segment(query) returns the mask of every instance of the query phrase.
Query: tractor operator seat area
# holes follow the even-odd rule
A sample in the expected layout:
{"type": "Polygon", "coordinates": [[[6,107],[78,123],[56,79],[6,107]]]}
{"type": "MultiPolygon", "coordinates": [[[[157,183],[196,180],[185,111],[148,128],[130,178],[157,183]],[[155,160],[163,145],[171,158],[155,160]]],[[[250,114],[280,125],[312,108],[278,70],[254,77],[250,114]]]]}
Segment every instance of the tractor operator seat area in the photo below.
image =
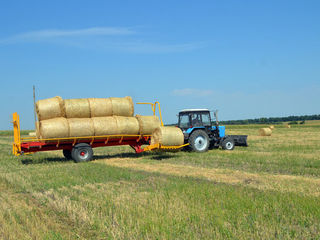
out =
{"type": "Polygon", "coordinates": [[[179,127],[182,129],[186,129],[192,127],[202,127],[211,126],[211,123],[210,112],[205,110],[200,111],[198,110],[184,110],[186,111],[181,111],[179,114],[179,127]]]}

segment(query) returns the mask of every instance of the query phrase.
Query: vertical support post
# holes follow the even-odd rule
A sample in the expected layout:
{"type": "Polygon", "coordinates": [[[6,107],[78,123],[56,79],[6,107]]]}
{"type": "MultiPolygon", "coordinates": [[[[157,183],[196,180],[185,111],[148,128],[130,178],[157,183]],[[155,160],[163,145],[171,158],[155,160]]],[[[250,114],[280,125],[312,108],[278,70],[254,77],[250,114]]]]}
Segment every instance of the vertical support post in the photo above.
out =
{"type": "Polygon", "coordinates": [[[13,154],[17,156],[19,156],[21,153],[21,144],[20,127],[20,123],[19,116],[16,111],[14,114],[13,112],[13,125],[14,135],[13,150],[13,154]]]}

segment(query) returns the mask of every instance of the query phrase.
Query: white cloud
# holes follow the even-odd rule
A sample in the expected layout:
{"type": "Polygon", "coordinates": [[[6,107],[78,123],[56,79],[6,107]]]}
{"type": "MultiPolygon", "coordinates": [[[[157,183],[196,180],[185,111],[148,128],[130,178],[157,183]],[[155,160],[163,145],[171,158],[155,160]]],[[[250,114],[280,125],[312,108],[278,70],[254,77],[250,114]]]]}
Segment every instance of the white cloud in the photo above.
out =
{"type": "Polygon", "coordinates": [[[23,33],[9,37],[5,39],[0,40],[0,42],[5,43],[12,43],[22,41],[33,41],[46,40],[55,38],[72,37],[97,36],[107,36],[130,35],[136,33],[128,28],[106,27],[94,27],[90,28],[71,30],[63,30],[49,29],[36,31],[32,31],[23,33]]]}
{"type": "Polygon", "coordinates": [[[126,27],[122,28],[116,27],[93,27],[91,28],[75,29],[71,30],[51,29],[47,29],[36,31],[31,31],[18,34],[2,39],[0,39],[0,44],[5,45],[24,43],[35,43],[40,42],[50,44],[55,44],[87,49],[111,51],[116,51],[133,53],[152,54],[182,52],[190,51],[204,47],[205,43],[201,42],[191,43],[159,43],[149,42],[145,39],[141,39],[141,34],[140,37],[138,33],[131,28],[126,27]]]}
{"type": "Polygon", "coordinates": [[[183,89],[176,89],[172,91],[172,95],[177,96],[189,96],[200,97],[204,97],[211,96],[213,93],[213,91],[211,90],[195,89],[191,88],[187,88],[183,89]]]}

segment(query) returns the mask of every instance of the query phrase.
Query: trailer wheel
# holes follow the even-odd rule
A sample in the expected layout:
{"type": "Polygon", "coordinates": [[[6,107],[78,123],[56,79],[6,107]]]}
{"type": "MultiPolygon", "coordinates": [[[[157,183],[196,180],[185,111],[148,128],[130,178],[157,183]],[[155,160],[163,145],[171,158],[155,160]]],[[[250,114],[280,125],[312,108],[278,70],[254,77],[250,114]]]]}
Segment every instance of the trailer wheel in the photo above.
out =
{"type": "Polygon", "coordinates": [[[86,162],[92,160],[93,155],[93,151],[90,145],[85,143],[80,143],[73,147],[73,148],[71,152],[72,158],[75,162],[86,162]]]}
{"type": "Polygon", "coordinates": [[[189,143],[192,150],[196,152],[206,152],[208,149],[210,144],[208,135],[205,131],[201,130],[197,130],[193,132],[189,138],[189,143]]]}
{"type": "Polygon", "coordinates": [[[63,154],[65,158],[69,160],[72,159],[71,150],[65,149],[63,149],[63,154]]]}
{"type": "Polygon", "coordinates": [[[227,138],[223,140],[221,144],[222,149],[227,150],[233,150],[235,145],[234,140],[231,138],[227,138]]]}

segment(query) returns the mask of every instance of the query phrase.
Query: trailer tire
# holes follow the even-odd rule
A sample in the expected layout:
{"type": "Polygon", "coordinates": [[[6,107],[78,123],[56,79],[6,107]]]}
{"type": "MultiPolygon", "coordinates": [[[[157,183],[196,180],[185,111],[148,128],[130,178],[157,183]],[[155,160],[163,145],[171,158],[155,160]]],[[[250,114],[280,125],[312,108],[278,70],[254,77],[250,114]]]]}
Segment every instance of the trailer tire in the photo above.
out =
{"type": "Polygon", "coordinates": [[[196,130],[190,135],[189,139],[189,143],[192,150],[192,151],[199,152],[205,152],[208,150],[210,143],[208,135],[205,131],[201,130],[196,130]]]}
{"type": "Polygon", "coordinates": [[[75,162],[79,163],[80,162],[87,162],[92,160],[93,155],[93,151],[90,145],[85,143],[80,143],[76,145],[75,145],[72,150],[71,153],[72,158],[75,162]]]}
{"type": "Polygon", "coordinates": [[[232,138],[228,137],[224,139],[221,144],[222,149],[227,150],[233,150],[235,146],[234,140],[232,138]]]}
{"type": "Polygon", "coordinates": [[[65,149],[63,149],[63,154],[65,158],[69,160],[72,159],[71,150],[65,149]]]}

